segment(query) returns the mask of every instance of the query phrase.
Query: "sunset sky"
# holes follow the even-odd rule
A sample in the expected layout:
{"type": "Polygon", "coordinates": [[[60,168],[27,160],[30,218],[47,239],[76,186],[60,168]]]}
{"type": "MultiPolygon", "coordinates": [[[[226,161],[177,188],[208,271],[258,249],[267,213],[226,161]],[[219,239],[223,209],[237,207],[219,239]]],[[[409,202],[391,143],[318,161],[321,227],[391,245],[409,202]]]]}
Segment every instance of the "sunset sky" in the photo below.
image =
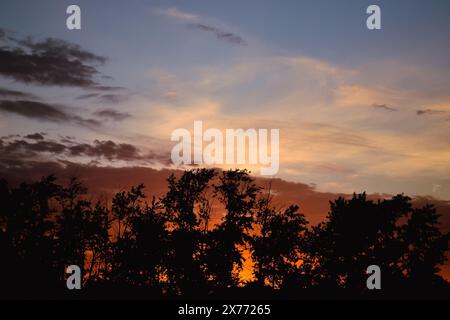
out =
{"type": "Polygon", "coordinates": [[[7,169],[33,166],[40,162],[83,163],[97,166],[170,168],[171,132],[178,127],[192,130],[193,120],[202,120],[205,126],[219,128],[280,128],[280,171],[276,178],[313,185],[319,191],[348,193],[359,192],[419,195],[430,195],[439,199],[450,200],[450,6],[449,0],[417,1],[316,1],[67,1],[43,1],[1,0],[0,9],[0,166],[7,169]],[[366,7],[375,2],[382,9],[382,30],[372,32],[366,28],[366,7]],[[82,31],[66,29],[66,9],[71,3],[81,6],[82,31]]]}

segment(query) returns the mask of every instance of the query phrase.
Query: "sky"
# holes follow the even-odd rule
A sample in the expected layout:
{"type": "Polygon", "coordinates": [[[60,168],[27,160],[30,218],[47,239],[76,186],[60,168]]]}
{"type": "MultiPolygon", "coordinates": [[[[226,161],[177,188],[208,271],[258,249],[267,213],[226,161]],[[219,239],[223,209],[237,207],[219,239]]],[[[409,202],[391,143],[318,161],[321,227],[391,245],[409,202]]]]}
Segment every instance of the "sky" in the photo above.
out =
{"type": "Polygon", "coordinates": [[[178,128],[192,129],[194,120],[202,120],[207,128],[280,128],[280,168],[277,178],[308,184],[323,192],[347,193],[359,192],[418,195],[450,200],[450,39],[449,1],[374,1],[356,0],[334,1],[76,1],[42,1],[2,0],[0,6],[0,166],[11,169],[34,166],[39,162],[82,163],[94,166],[170,168],[171,132],[178,128]],[[81,7],[82,30],[67,30],[66,25],[66,7],[75,3],[81,7]],[[372,3],[381,7],[382,30],[366,29],[366,9],[372,3]]]}

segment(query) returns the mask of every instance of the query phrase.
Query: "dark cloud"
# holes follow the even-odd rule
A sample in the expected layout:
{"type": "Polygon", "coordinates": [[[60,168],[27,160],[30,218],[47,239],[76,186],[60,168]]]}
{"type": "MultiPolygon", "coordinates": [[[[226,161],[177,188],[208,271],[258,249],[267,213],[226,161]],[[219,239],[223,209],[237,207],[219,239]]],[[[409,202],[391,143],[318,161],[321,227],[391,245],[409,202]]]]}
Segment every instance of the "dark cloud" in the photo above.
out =
{"type": "Polygon", "coordinates": [[[373,104],[372,107],[376,109],[380,109],[390,111],[397,111],[397,109],[390,107],[385,104],[373,104]]]}
{"type": "Polygon", "coordinates": [[[79,144],[69,147],[68,149],[71,155],[76,156],[103,157],[109,160],[125,160],[125,161],[142,159],[138,149],[134,145],[122,143],[118,144],[110,140],[104,141],[95,140],[93,144],[79,144]]]}
{"type": "Polygon", "coordinates": [[[55,106],[46,103],[28,100],[0,100],[0,111],[18,114],[25,117],[56,122],[62,122],[70,120],[70,116],[55,106]]]}
{"type": "Polygon", "coordinates": [[[417,110],[416,113],[416,114],[420,116],[423,115],[433,115],[442,114],[446,112],[442,110],[425,109],[421,110],[417,110]]]}
{"type": "Polygon", "coordinates": [[[131,115],[127,113],[120,112],[113,109],[106,109],[102,110],[95,112],[95,115],[102,118],[111,119],[116,121],[120,121],[125,119],[131,117],[131,115]]]}
{"type": "Polygon", "coordinates": [[[245,40],[240,36],[236,34],[224,31],[215,27],[199,23],[195,23],[197,24],[189,24],[188,26],[192,28],[207,32],[209,32],[213,34],[219,39],[234,45],[245,45],[247,44],[245,40]]]}
{"type": "MultiPolygon", "coordinates": [[[[27,147],[29,150],[40,153],[42,152],[46,152],[55,153],[55,154],[62,153],[65,149],[66,151],[66,146],[62,144],[52,141],[36,141],[38,142],[28,144],[27,147]]],[[[20,141],[21,144],[24,141],[20,141]]]]}
{"type": "Polygon", "coordinates": [[[43,56],[58,57],[62,59],[73,60],[78,60],[82,62],[97,62],[103,65],[106,61],[106,58],[101,56],[96,55],[88,51],[84,50],[78,45],[67,42],[63,40],[51,38],[47,38],[46,40],[39,42],[40,41],[35,41],[30,37],[25,38],[27,39],[17,42],[30,49],[31,53],[39,56],[43,56]]]}
{"type": "Polygon", "coordinates": [[[42,140],[31,143],[25,140],[14,140],[14,141],[3,143],[0,149],[2,153],[2,161],[6,158],[11,160],[15,158],[24,160],[27,158],[36,157],[40,153],[47,152],[55,154],[59,154],[65,151],[66,147],[62,144],[52,141],[46,141],[42,140]]]}
{"type": "Polygon", "coordinates": [[[13,32],[12,32],[9,30],[7,30],[0,28],[0,41],[5,42],[15,39],[11,36],[13,36],[13,32]]]}
{"type": "Polygon", "coordinates": [[[20,138],[20,135],[16,134],[11,134],[4,136],[0,137],[1,140],[6,140],[14,138],[20,138]]]}
{"type": "Polygon", "coordinates": [[[33,119],[62,123],[73,123],[84,126],[91,127],[96,127],[101,125],[101,122],[94,119],[86,119],[69,113],[58,106],[42,102],[27,100],[0,100],[0,111],[21,115],[21,116],[33,119]]]}
{"type": "Polygon", "coordinates": [[[74,142],[75,142],[76,138],[72,136],[61,136],[60,134],[59,139],[60,137],[60,142],[68,144],[70,144],[74,142]]]}
{"type": "Polygon", "coordinates": [[[31,99],[35,98],[33,95],[28,93],[19,91],[11,90],[4,88],[0,88],[0,97],[9,98],[27,99],[31,99]]]}
{"type": "Polygon", "coordinates": [[[36,133],[32,134],[29,134],[23,137],[25,138],[33,140],[42,140],[46,139],[44,137],[45,133],[36,133]]]}
{"type": "Polygon", "coordinates": [[[95,93],[88,93],[90,94],[85,94],[81,95],[78,97],[76,98],[79,100],[91,99],[92,98],[96,98],[101,94],[95,93]]]}
{"type": "Polygon", "coordinates": [[[91,89],[101,91],[121,91],[126,89],[124,87],[116,86],[110,86],[96,85],[88,89],[91,89]]]}
{"type": "Polygon", "coordinates": [[[72,116],[71,119],[72,122],[82,126],[85,126],[90,128],[94,128],[102,126],[102,122],[99,121],[95,119],[87,119],[82,117],[76,116],[72,116]]]}
{"type": "Polygon", "coordinates": [[[4,31],[1,32],[2,42],[6,42],[7,46],[0,47],[0,76],[7,77],[28,84],[32,83],[40,85],[63,86],[73,86],[87,88],[95,87],[100,90],[101,88],[93,78],[99,73],[97,66],[105,63],[106,58],[92,53],[83,49],[78,45],[67,42],[63,40],[49,38],[43,41],[35,41],[31,37],[21,40],[6,36],[4,31]]]}
{"type": "Polygon", "coordinates": [[[15,165],[35,160],[40,158],[54,161],[55,157],[62,156],[68,159],[72,157],[87,157],[93,160],[98,160],[105,159],[109,161],[115,161],[120,160],[143,164],[160,163],[167,164],[170,159],[169,154],[152,152],[146,153],[142,152],[139,148],[131,144],[125,143],[119,143],[109,140],[96,140],[92,143],[80,143],[70,137],[65,137],[59,141],[50,139],[46,139],[44,133],[27,134],[23,139],[17,139],[11,140],[0,138],[0,163],[7,164],[15,163],[15,165]]]}
{"type": "Polygon", "coordinates": [[[101,141],[96,139],[92,144],[76,144],[67,148],[71,156],[86,156],[94,158],[104,158],[110,161],[118,160],[129,161],[138,161],[142,163],[153,163],[158,162],[164,164],[170,164],[170,155],[165,153],[155,153],[157,152],[142,153],[140,149],[131,144],[123,143],[117,143],[110,140],[101,141]]]}

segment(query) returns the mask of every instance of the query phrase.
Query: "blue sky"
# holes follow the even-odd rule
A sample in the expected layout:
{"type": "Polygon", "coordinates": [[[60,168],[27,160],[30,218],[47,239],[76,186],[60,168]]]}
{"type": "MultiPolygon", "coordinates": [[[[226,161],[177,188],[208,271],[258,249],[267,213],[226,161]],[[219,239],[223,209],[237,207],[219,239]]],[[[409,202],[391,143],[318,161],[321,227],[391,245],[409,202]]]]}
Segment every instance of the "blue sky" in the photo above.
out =
{"type": "MultiPolygon", "coordinates": [[[[174,8],[197,15],[204,21],[221,24],[248,36],[253,40],[250,44],[263,46],[279,54],[301,54],[343,65],[354,65],[372,59],[407,59],[413,62],[430,64],[450,68],[448,56],[450,45],[450,20],[448,16],[450,4],[447,0],[422,1],[418,0],[378,1],[353,0],[333,1],[328,0],[292,1],[235,1],[135,1],[41,1],[37,2],[4,0],[1,5],[0,19],[3,28],[9,28],[23,34],[45,37],[51,36],[78,43],[95,52],[102,53],[121,63],[126,53],[133,56],[134,64],[141,63],[176,67],[199,63],[220,63],[233,56],[233,50],[224,50],[224,45],[210,41],[206,50],[199,50],[194,45],[202,42],[193,33],[173,24],[154,13],[155,9],[174,8]],[[79,4],[82,9],[83,30],[79,32],[68,31],[65,27],[65,8],[72,3],[79,4]],[[382,8],[382,31],[372,32],[365,28],[366,6],[376,3],[382,8]]],[[[118,73],[122,71],[117,64],[108,66],[118,73]]],[[[134,65],[127,61],[127,70],[134,65]]]]}
{"type": "MultiPolygon", "coordinates": [[[[126,121],[106,122],[96,128],[48,122],[4,113],[0,125],[0,135],[46,132],[51,139],[68,135],[87,143],[99,138],[134,144],[147,151],[168,149],[170,132],[178,127],[189,127],[195,119],[203,120],[216,127],[280,127],[284,149],[281,165],[280,178],[316,184],[321,190],[350,192],[354,191],[423,194],[450,199],[450,133],[449,129],[450,109],[450,2],[445,0],[421,1],[367,1],[363,0],[323,1],[236,1],[18,1],[2,0],[0,7],[0,28],[11,31],[19,38],[31,36],[38,40],[51,37],[78,44],[84,49],[108,58],[96,80],[103,85],[124,87],[126,99],[117,103],[78,98],[92,91],[72,86],[26,84],[7,77],[0,77],[0,87],[29,92],[52,104],[65,106],[81,117],[87,118],[106,108],[129,114],[126,121]],[[65,9],[70,4],[78,4],[82,11],[82,31],[68,31],[65,26],[65,9]],[[365,27],[366,7],[377,3],[382,9],[382,30],[370,31],[365,27]],[[228,33],[243,41],[236,43],[219,36],[228,33]]],[[[119,161],[113,165],[127,165],[119,161]]]]}

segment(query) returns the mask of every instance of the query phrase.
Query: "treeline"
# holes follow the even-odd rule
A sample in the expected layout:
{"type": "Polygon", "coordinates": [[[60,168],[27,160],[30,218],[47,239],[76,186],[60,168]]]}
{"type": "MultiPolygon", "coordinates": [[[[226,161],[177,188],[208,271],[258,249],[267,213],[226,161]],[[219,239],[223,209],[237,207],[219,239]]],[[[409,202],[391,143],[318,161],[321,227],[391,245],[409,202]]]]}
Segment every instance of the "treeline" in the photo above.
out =
{"type": "Polygon", "coordinates": [[[286,297],[290,298],[342,296],[343,293],[361,297],[373,295],[448,294],[448,283],[437,274],[449,248],[450,234],[443,234],[439,229],[439,215],[431,205],[413,209],[410,198],[400,194],[388,200],[369,201],[363,193],[348,199],[340,198],[331,203],[327,219],[318,225],[310,227],[296,204],[280,210],[272,205],[270,188],[259,188],[246,170],[222,171],[199,169],[184,172],[179,178],[172,175],[168,178],[168,192],[160,198],[146,199],[143,184],[115,194],[110,204],[90,200],[87,190],[79,180],[73,178],[67,186],[58,185],[54,176],[45,177],[41,181],[10,187],[5,180],[0,180],[0,296],[5,297],[86,297],[91,298],[124,297],[157,298],[166,296],[197,297],[236,297],[240,294],[246,297],[286,297]],[[64,269],[73,263],[83,269],[83,289],[76,292],[67,290],[64,269]],[[376,293],[369,292],[366,286],[366,268],[377,264],[382,270],[382,290],[376,293]],[[250,255],[253,262],[253,280],[244,281],[240,275],[246,255],[250,255]],[[219,223],[211,223],[213,211],[224,212],[219,223]]]}

